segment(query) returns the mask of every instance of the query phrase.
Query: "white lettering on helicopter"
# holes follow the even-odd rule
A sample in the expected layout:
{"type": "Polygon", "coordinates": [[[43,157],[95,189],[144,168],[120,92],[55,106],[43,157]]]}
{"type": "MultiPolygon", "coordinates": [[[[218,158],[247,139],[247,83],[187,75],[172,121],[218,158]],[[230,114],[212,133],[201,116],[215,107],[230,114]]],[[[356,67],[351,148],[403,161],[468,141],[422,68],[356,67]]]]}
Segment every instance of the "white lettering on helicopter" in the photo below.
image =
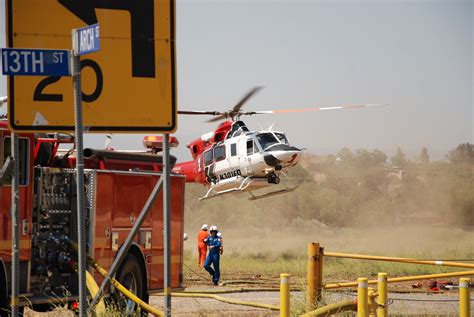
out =
{"type": "Polygon", "coordinates": [[[233,177],[241,175],[241,171],[242,170],[239,169],[219,175],[220,180],[222,180],[233,177]]]}

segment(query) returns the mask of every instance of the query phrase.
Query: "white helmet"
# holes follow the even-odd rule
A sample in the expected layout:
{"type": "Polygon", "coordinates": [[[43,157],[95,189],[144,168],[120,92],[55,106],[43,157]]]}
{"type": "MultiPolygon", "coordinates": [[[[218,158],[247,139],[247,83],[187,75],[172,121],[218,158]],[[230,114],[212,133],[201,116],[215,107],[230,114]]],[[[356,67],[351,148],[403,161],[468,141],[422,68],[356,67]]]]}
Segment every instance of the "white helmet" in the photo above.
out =
{"type": "Polygon", "coordinates": [[[186,233],[184,233],[183,238],[183,239],[185,242],[188,238],[188,234],[186,233]]]}
{"type": "Polygon", "coordinates": [[[207,224],[203,224],[201,228],[201,230],[208,230],[208,225],[207,224]]]}
{"type": "Polygon", "coordinates": [[[218,231],[218,229],[216,225],[212,225],[210,228],[210,231],[218,231]]]}
{"type": "Polygon", "coordinates": [[[222,237],[222,233],[220,232],[218,232],[217,235],[218,237],[222,237]]]}

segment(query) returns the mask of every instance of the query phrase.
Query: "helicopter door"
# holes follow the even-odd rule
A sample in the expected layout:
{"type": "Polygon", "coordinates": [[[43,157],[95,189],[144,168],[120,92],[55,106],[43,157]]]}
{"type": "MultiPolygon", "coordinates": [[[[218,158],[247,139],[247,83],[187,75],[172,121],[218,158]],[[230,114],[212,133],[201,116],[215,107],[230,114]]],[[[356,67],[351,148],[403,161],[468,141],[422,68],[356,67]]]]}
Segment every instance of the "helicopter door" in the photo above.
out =
{"type": "Polygon", "coordinates": [[[240,169],[239,159],[238,152],[238,144],[235,142],[228,144],[228,152],[227,150],[228,155],[227,159],[229,163],[231,169],[240,169]]]}
{"type": "Polygon", "coordinates": [[[230,175],[231,174],[227,173],[231,171],[229,160],[227,158],[226,148],[226,144],[224,144],[214,147],[214,162],[215,168],[214,173],[216,174],[217,178],[222,180],[223,179],[230,177],[230,175]]]}
{"type": "Polygon", "coordinates": [[[207,182],[210,183],[214,181],[215,177],[214,170],[215,166],[213,158],[213,150],[211,149],[209,150],[208,150],[203,153],[204,169],[207,182]]]}
{"type": "Polygon", "coordinates": [[[240,165],[242,169],[242,173],[245,175],[249,176],[252,172],[251,167],[255,162],[255,157],[254,153],[258,152],[258,150],[254,141],[251,137],[247,139],[241,139],[239,143],[239,153],[240,165]]]}

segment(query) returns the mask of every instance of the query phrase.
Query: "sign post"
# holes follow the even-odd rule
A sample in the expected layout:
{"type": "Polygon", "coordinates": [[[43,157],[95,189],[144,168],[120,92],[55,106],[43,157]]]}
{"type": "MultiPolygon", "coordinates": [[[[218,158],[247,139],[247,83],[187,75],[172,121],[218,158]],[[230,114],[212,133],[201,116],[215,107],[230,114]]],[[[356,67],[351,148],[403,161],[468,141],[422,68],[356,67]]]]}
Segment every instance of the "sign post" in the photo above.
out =
{"type": "MultiPolygon", "coordinates": [[[[50,50],[28,49],[2,48],[0,51],[2,63],[2,74],[12,76],[43,76],[47,75],[58,76],[66,76],[70,75],[69,60],[69,51],[65,50],[50,50]]],[[[11,298],[12,316],[15,317],[19,316],[19,286],[20,282],[19,265],[19,223],[20,219],[19,210],[19,153],[18,134],[12,131],[11,138],[11,152],[13,160],[13,175],[11,183],[11,213],[12,235],[12,256],[11,279],[11,298]]]]}
{"type": "Polygon", "coordinates": [[[78,240],[78,267],[79,289],[79,315],[83,317],[87,316],[88,307],[86,289],[86,272],[87,268],[86,251],[86,233],[84,203],[85,199],[84,194],[84,168],[83,145],[83,120],[82,97],[81,72],[81,63],[80,56],[86,54],[100,50],[99,31],[99,25],[95,24],[84,28],[76,29],[72,29],[72,45],[73,49],[72,54],[72,72],[74,88],[75,129],[75,136],[77,153],[76,162],[76,181],[77,203],[77,218],[78,240]]]}
{"type": "Polygon", "coordinates": [[[170,214],[171,216],[170,207],[170,172],[171,168],[170,164],[169,147],[169,134],[163,134],[163,172],[162,177],[164,178],[163,187],[163,234],[164,256],[164,313],[166,317],[171,316],[171,259],[170,252],[171,248],[170,239],[170,214]]]}
{"type": "Polygon", "coordinates": [[[11,138],[11,153],[14,161],[12,182],[11,185],[11,205],[12,239],[12,251],[11,284],[11,297],[12,317],[19,317],[19,260],[19,208],[19,154],[18,133],[12,133],[11,138]]]}

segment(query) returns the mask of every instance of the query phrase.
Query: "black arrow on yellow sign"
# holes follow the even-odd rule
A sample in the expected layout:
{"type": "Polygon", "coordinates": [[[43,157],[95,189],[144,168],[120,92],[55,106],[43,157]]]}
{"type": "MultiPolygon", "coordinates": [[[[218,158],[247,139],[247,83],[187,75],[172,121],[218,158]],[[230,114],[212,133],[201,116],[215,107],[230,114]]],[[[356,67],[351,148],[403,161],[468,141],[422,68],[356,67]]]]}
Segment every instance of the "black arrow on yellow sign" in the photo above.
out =
{"type": "Polygon", "coordinates": [[[131,16],[132,66],[132,77],[142,77],[155,78],[155,72],[154,13],[154,0],[142,0],[138,1],[134,0],[58,0],[59,3],[65,7],[76,16],[89,25],[99,23],[94,9],[101,9],[122,10],[129,11],[131,16]]]}

